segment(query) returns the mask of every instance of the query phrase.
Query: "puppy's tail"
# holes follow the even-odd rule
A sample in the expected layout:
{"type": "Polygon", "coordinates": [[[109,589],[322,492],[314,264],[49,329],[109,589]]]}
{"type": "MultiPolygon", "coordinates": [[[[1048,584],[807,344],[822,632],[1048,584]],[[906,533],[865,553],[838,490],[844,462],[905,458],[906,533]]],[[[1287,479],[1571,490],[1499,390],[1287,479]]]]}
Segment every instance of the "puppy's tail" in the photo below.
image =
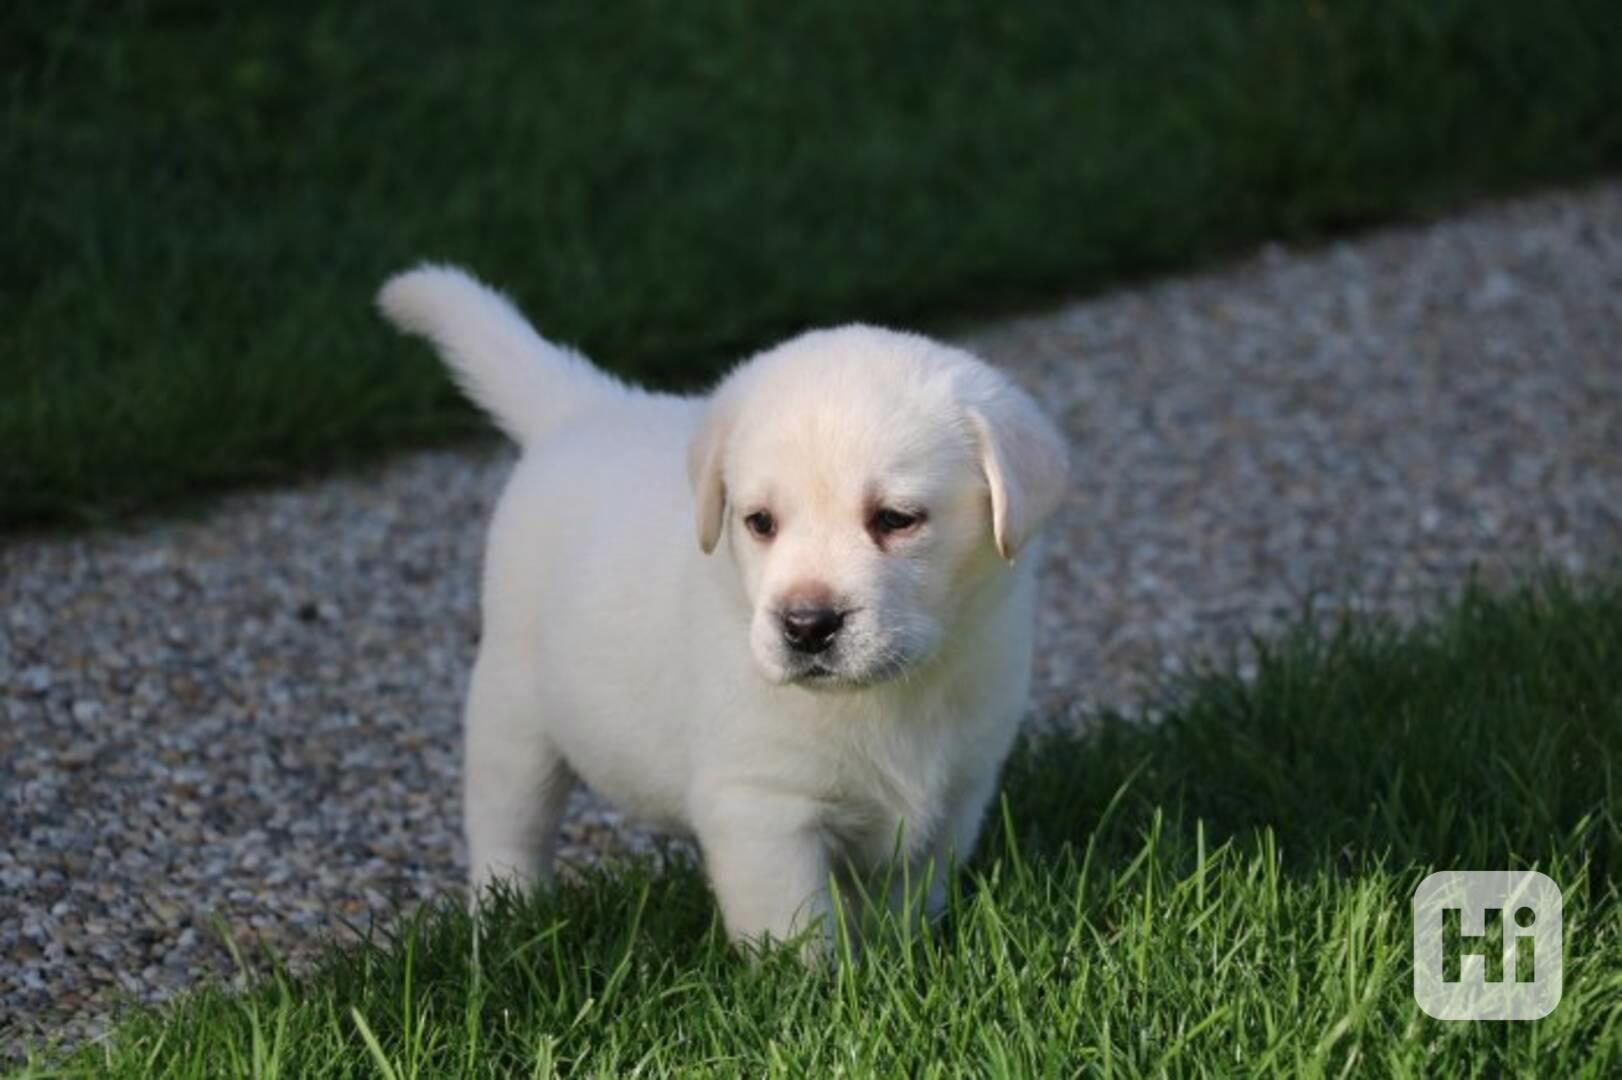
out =
{"type": "Polygon", "coordinates": [[[384,316],[400,330],[424,337],[435,345],[461,390],[519,445],[527,445],[571,416],[627,391],[623,385],[590,365],[579,353],[544,340],[506,297],[456,267],[424,264],[388,279],[377,295],[377,303],[384,316]]]}

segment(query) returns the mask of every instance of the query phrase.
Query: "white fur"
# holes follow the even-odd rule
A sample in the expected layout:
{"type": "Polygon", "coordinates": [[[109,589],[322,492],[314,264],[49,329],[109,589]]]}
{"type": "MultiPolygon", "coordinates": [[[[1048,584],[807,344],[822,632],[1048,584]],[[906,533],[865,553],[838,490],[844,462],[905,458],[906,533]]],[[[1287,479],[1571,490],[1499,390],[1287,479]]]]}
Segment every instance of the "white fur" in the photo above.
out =
{"type": "Polygon", "coordinates": [[[1034,557],[1018,558],[1061,498],[1067,469],[1065,444],[1023,392],[972,356],[921,337],[859,326],[808,333],[745,362],[706,399],[651,394],[625,386],[540,338],[504,299],[458,270],[425,266],[390,280],[379,303],[394,324],[437,343],[463,387],[525,449],[490,524],[484,582],[484,634],[467,701],[464,809],[474,890],[501,876],[547,881],[562,801],[580,779],[637,818],[696,839],[733,938],[788,937],[816,923],[827,934],[830,876],[855,885],[899,854],[913,883],[933,874],[970,853],[1026,702],[1033,637],[1034,557]],[[779,611],[812,594],[849,613],[827,652],[810,657],[785,647],[779,611]],[[922,524],[904,535],[874,532],[877,506],[928,512],[922,524]],[[762,508],[773,513],[777,533],[767,541],[751,535],[744,518],[762,508]]]}

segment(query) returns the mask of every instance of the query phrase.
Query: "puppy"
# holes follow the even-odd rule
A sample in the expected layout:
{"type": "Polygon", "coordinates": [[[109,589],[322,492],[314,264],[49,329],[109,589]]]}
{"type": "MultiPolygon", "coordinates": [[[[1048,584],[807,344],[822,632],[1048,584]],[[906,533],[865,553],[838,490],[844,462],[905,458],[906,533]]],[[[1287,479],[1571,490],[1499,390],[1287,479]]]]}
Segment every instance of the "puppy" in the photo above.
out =
{"type": "Polygon", "coordinates": [[[379,293],[379,307],[398,328],[430,339],[465,392],[524,450],[490,523],[483,586],[483,635],[466,705],[464,813],[474,896],[495,878],[548,882],[560,815],[568,792],[581,780],[636,818],[696,839],[731,938],[828,940],[833,879],[859,885],[898,858],[896,881],[931,882],[925,904],[939,906],[943,868],[969,856],[1026,703],[1033,646],[1036,532],[1063,497],[1068,449],[1057,431],[1006,377],[964,352],[915,335],[856,325],[807,333],[747,360],[705,398],[655,394],[622,384],[540,337],[506,299],[457,269],[426,265],[392,278],[379,293]]]}

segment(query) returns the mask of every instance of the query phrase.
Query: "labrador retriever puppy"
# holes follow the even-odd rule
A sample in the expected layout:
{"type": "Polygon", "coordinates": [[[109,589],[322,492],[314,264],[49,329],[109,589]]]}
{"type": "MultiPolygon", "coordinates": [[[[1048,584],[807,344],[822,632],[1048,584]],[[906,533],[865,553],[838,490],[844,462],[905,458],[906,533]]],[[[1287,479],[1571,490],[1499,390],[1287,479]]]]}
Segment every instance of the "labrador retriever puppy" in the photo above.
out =
{"type": "Polygon", "coordinates": [[[1037,531],[1059,504],[1067,478],[1067,444],[1031,400],[1000,373],[966,353],[917,335],[855,325],[806,333],[745,361],[704,398],[651,393],[622,383],[540,336],[505,298],[458,269],[427,264],[391,279],[379,293],[379,307],[398,328],[430,339],[463,389],[524,450],[490,523],[483,584],[483,634],[466,704],[464,814],[474,895],[500,877],[525,885],[548,881],[564,798],[581,780],[635,818],[696,839],[731,938],[827,941],[833,919],[831,881],[862,881],[899,859],[898,880],[932,881],[925,904],[939,905],[943,868],[969,856],[1026,704],[1033,647],[1037,531]]]}

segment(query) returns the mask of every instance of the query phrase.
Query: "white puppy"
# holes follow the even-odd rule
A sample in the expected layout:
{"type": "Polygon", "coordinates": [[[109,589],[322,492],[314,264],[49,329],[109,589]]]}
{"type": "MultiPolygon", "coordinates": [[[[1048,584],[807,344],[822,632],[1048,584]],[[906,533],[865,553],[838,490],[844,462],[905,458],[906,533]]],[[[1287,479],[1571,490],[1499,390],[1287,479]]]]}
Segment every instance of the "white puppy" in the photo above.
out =
{"type": "Polygon", "coordinates": [[[634,817],[697,839],[729,932],[736,939],[789,936],[830,919],[830,878],[857,882],[897,856],[911,881],[938,880],[949,859],[969,856],[1027,699],[1034,625],[1034,533],[1062,499],[1068,452],[1056,430],[1008,379],[971,356],[922,337],[856,325],[805,334],[745,362],[705,398],[653,394],[622,384],[540,337],[504,298],[456,269],[424,266],[388,281],[378,299],[389,320],[434,342],[463,388],[524,450],[491,522],[484,575],[484,631],[466,708],[464,812],[474,890],[501,876],[547,881],[564,797],[580,779],[634,817]]]}

